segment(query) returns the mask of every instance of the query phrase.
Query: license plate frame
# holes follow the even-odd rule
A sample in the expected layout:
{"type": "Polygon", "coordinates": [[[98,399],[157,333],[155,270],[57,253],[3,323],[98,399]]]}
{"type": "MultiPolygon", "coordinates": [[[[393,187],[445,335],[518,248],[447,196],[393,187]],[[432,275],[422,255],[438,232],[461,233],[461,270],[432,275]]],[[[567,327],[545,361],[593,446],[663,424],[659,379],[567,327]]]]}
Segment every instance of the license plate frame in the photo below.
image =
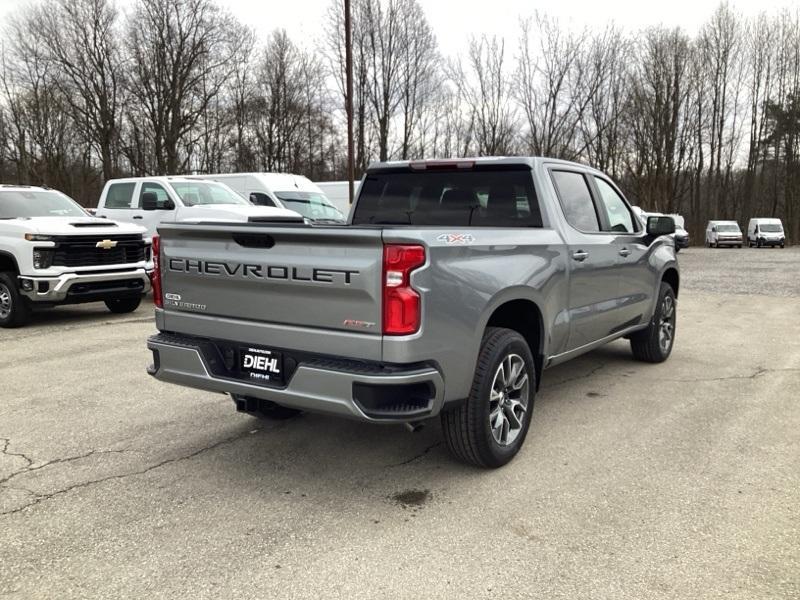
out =
{"type": "Polygon", "coordinates": [[[239,347],[237,362],[238,372],[241,379],[254,383],[273,386],[285,384],[284,359],[283,353],[272,348],[250,345],[244,345],[239,347]]]}

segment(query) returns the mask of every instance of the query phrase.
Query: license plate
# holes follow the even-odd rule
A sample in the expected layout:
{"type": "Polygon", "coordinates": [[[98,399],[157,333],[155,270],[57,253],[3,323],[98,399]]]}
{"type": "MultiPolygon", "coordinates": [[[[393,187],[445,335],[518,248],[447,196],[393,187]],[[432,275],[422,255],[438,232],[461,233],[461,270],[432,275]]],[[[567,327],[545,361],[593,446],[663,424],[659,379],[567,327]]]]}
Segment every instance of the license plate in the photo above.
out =
{"type": "Polygon", "coordinates": [[[242,378],[259,383],[267,383],[276,384],[283,383],[284,379],[283,368],[283,357],[281,353],[274,350],[247,346],[240,349],[240,371],[242,378]]]}

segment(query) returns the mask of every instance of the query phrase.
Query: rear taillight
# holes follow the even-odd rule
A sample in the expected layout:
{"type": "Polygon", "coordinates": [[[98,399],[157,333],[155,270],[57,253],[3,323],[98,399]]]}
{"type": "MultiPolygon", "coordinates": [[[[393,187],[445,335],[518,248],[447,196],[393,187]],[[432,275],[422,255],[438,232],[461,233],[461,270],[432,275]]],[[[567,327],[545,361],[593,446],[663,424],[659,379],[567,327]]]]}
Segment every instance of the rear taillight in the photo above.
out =
{"type": "Polygon", "coordinates": [[[163,308],[163,302],[161,282],[161,269],[160,240],[159,235],[154,235],[151,242],[152,248],[152,254],[154,266],[154,269],[151,275],[151,283],[153,294],[154,305],[158,308],[163,308]]]}
{"type": "Polygon", "coordinates": [[[425,263],[425,248],[420,245],[392,245],[384,245],[383,260],[383,334],[388,335],[405,335],[414,333],[419,329],[421,317],[421,308],[420,295],[411,287],[410,279],[411,272],[425,263]]]}

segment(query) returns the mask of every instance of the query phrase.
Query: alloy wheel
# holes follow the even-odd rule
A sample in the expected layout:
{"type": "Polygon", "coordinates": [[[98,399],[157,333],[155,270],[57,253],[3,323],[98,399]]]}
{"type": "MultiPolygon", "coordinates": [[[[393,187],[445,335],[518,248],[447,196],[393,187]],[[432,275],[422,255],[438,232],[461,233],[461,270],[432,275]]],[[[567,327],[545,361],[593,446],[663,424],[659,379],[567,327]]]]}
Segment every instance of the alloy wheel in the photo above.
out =
{"type": "Polygon", "coordinates": [[[512,353],[506,356],[498,367],[494,376],[490,393],[489,425],[495,440],[500,446],[507,446],[513,443],[523,429],[528,410],[530,383],[524,359],[520,355],[512,353]]]}
{"type": "Polygon", "coordinates": [[[0,319],[6,319],[10,316],[12,308],[12,302],[10,290],[8,288],[5,284],[0,283],[0,319]]]}
{"type": "Polygon", "coordinates": [[[663,353],[668,352],[673,341],[675,320],[675,299],[670,295],[665,295],[662,302],[660,323],[659,324],[659,345],[663,353]]]}

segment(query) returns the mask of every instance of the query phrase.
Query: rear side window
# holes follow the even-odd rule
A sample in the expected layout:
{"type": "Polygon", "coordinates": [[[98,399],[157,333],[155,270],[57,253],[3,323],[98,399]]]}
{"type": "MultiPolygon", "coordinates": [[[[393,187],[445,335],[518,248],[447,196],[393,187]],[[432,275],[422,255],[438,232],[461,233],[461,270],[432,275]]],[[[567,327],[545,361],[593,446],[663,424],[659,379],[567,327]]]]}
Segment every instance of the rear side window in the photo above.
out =
{"type": "Polygon", "coordinates": [[[453,170],[397,171],[367,174],[361,187],[353,218],[353,224],[385,224],[414,225],[508,227],[542,227],[542,221],[538,201],[534,190],[531,172],[527,170],[453,170]]]}
{"type": "Polygon", "coordinates": [[[118,183],[110,184],[107,193],[105,204],[105,208],[112,209],[130,209],[134,190],[136,184],[132,182],[128,183],[118,183]]]}
{"type": "Polygon", "coordinates": [[[599,221],[588,184],[583,175],[577,172],[553,170],[551,173],[566,220],[576,229],[586,232],[599,232],[600,228],[599,221]]]}

